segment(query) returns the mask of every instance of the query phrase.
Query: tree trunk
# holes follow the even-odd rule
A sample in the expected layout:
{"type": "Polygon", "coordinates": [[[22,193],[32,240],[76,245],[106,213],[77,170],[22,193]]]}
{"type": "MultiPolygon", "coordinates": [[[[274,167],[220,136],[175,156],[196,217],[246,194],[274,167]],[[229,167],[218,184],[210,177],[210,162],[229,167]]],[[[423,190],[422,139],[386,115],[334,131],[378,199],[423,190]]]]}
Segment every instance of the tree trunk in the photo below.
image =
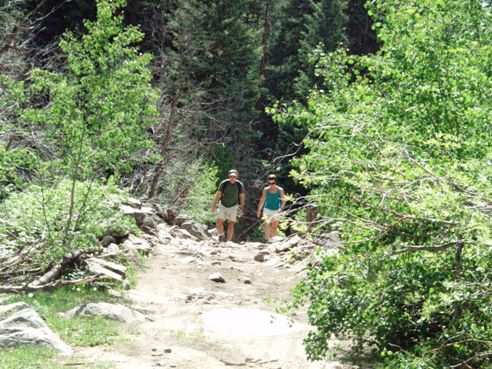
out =
{"type": "MultiPolygon", "coordinates": [[[[267,45],[269,30],[269,20],[270,0],[264,0],[265,5],[264,20],[262,39],[262,58],[260,64],[259,72],[260,84],[260,91],[264,87],[265,79],[265,71],[267,55],[267,45]]],[[[256,103],[256,110],[262,110],[262,104],[264,100],[264,96],[263,92],[260,92],[260,95],[256,103]]]]}
{"type": "Polygon", "coordinates": [[[149,193],[149,198],[151,199],[155,197],[157,193],[158,184],[161,176],[164,170],[168,160],[169,146],[170,139],[172,134],[174,124],[174,116],[177,110],[178,102],[180,98],[180,91],[179,87],[175,94],[171,105],[171,109],[166,123],[166,129],[162,140],[160,149],[161,159],[157,165],[152,179],[151,186],[149,193]]]}

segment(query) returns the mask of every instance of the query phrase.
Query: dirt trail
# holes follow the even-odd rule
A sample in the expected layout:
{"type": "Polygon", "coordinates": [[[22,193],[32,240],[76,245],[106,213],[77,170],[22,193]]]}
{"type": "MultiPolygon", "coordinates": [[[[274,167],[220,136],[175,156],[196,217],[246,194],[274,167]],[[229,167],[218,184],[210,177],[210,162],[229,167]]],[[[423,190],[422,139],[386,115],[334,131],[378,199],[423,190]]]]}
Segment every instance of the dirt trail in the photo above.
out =
{"type": "Polygon", "coordinates": [[[333,361],[313,363],[306,361],[302,341],[309,329],[301,315],[295,322],[274,312],[281,300],[288,297],[290,288],[297,282],[302,265],[288,266],[274,255],[264,263],[254,261],[253,257],[266,246],[258,243],[218,243],[211,241],[200,241],[171,237],[164,226],[160,225],[160,243],[154,248],[145,268],[138,273],[136,288],[128,291],[128,297],[133,307],[145,314],[148,319],[131,328],[129,336],[121,342],[110,346],[80,349],[78,354],[112,364],[117,369],[177,368],[182,369],[217,369],[239,367],[269,369],[325,369],[345,368],[340,363],[333,361]],[[209,281],[209,275],[215,272],[221,273],[225,279],[225,284],[209,281]]]}

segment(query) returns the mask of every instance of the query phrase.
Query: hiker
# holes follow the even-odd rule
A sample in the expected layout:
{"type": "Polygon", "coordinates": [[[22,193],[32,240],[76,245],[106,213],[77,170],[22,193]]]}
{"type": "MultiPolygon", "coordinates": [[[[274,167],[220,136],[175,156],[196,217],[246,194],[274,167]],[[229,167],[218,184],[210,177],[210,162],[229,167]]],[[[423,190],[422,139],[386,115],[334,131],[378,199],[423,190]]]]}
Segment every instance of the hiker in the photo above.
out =
{"type": "Polygon", "coordinates": [[[212,208],[214,214],[217,210],[217,205],[220,199],[220,204],[218,210],[216,224],[216,228],[219,235],[219,240],[224,241],[224,221],[228,220],[227,233],[227,241],[232,241],[234,233],[235,224],[238,216],[242,216],[244,208],[245,200],[244,186],[238,179],[237,181],[238,174],[236,170],[232,169],[227,173],[229,178],[221,182],[217,193],[215,196],[212,208]]]}
{"type": "Polygon", "coordinates": [[[262,209],[265,220],[265,235],[267,242],[271,238],[277,236],[277,230],[280,219],[281,211],[284,207],[285,203],[285,196],[284,191],[281,187],[277,186],[277,177],[273,174],[268,175],[268,186],[263,189],[257,212],[257,217],[261,218],[262,209]]]}

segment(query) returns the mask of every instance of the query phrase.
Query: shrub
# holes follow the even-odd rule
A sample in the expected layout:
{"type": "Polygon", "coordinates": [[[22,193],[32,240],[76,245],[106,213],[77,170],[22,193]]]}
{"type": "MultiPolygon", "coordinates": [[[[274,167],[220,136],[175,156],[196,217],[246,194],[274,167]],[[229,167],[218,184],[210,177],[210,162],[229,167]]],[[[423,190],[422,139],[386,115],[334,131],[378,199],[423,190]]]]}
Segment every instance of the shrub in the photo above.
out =
{"type": "Polygon", "coordinates": [[[326,80],[325,90],[312,93],[305,109],[292,110],[284,120],[292,119],[308,127],[310,134],[305,143],[309,153],[296,160],[298,170],[293,176],[311,190],[309,200],[317,203],[326,227],[336,222],[346,243],[338,255],[324,258],[324,263],[310,272],[308,278],[297,289],[297,304],[305,299],[309,302],[308,317],[317,330],[310,333],[305,342],[308,355],[314,359],[325,356],[329,349],[326,343],[333,335],[353,336],[357,348],[370,347],[378,354],[381,368],[407,369],[428,368],[491,368],[492,346],[492,223],[490,205],[492,196],[491,135],[492,112],[489,95],[492,88],[490,76],[491,28],[490,7],[481,1],[429,0],[405,1],[390,0],[371,3],[370,11],[376,18],[375,26],[384,46],[379,54],[365,57],[351,57],[339,52],[321,56],[318,71],[326,80]]]}
{"type": "Polygon", "coordinates": [[[96,182],[76,182],[73,212],[70,216],[70,207],[72,188],[72,180],[64,180],[51,189],[40,185],[31,185],[23,192],[11,194],[0,207],[0,244],[11,253],[22,254],[26,259],[30,259],[43,267],[60,262],[64,255],[75,250],[95,251],[100,248],[98,238],[104,235],[105,231],[110,228],[136,229],[134,222],[120,213],[117,207],[125,197],[125,193],[120,190],[112,183],[104,184],[96,182]],[[72,217],[71,226],[66,222],[72,217]],[[67,231],[67,226],[72,228],[67,231]]]}

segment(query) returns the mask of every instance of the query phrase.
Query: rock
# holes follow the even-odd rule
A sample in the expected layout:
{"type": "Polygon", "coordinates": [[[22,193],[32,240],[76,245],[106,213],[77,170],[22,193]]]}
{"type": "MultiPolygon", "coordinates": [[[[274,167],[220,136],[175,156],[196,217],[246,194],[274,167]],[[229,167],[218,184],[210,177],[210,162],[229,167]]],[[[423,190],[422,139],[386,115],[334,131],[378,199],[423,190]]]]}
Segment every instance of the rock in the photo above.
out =
{"type": "Polygon", "coordinates": [[[164,220],[169,224],[175,224],[177,216],[176,212],[172,209],[171,208],[167,208],[163,214],[164,220]]]}
{"type": "Polygon", "coordinates": [[[269,252],[267,251],[261,251],[256,255],[254,256],[254,260],[260,262],[265,262],[265,256],[269,254],[269,252]]]}
{"type": "Polygon", "coordinates": [[[138,199],[132,197],[128,197],[127,199],[123,201],[123,204],[129,205],[131,207],[139,209],[142,207],[142,201],[138,199]]]}
{"type": "Polygon", "coordinates": [[[209,275],[209,280],[220,283],[224,283],[226,282],[224,278],[221,274],[217,272],[218,273],[213,273],[209,275]]]}
{"type": "Polygon", "coordinates": [[[142,238],[137,237],[133,235],[129,235],[128,240],[131,244],[133,244],[135,248],[139,251],[144,251],[142,252],[147,253],[150,251],[151,247],[150,243],[146,240],[142,238]]]}
{"type": "Polygon", "coordinates": [[[193,240],[197,240],[198,239],[187,231],[187,230],[179,228],[172,228],[170,231],[171,235],[172,235],[177,238],[181,238],[193,240]]]}
{"type": "Polygon", "coordinates": [[[127,237],[129,234],[129,230],[127,229],[111,229],[109,232],[111,236],[117,239],[121,239],[127,237]]]}
{"type": "Polygon", "coordinates": [[[149,207],[145,206],[143,206],[140,208],[135,208],[131,206],[125,205],[120,205],[120,211],[121,211],[126,215],[134,217],[138,226],[142,226],[144,221],[147,216],[152,216],[153,214],[153,209],[149,207]]]}
{"type": "Polygon", "coordinates": [[[108,269],[99,263],[97,262],[89,262],[90,259],[86,261],[87,266],[87,270],[91,273],[95,275],[110,279],[118,282],[122,282],[124,281],[124,277],[122,275],[115,272],[109,269],[108,269]]]}
{"type": "Polygon", "coordinates": [[[251,284],[252,282],[250,278],[248,277],[244,277],[242,280],[243,283],[246,284],[251,284]]]}
{"type": "Polygon", "coordinates": [[[181,226],[181,228],[185,229],[187,231],[192,235],[197,238],[201,240],[204,240],[208,238],[207,231],[207,226],[198,223],[194,223],[190,221],[185,221],[181,226]]]}
{"type": "Polygon", "coordinates": [[[203,304],[208,305],[228,303],[237,303],[238,297],[232,294],[220,291],[216,292],[208,291],[202,288],[198,288],[194,289],[190,289],[184,296],[178,299],[184,298],[184,302],[188,304],[192,303],[195,304],[203,304]]]}
{"type": "Polygon", "coordinates": [[[111,271],[120,275],[125,279],[127,268],[124,266],[116,263],[101,259],[97,258],[90,258],[86,260],[86,264],[91,264],[95,263],[111,271]]]}
{"type": "Polygon", "coordinates": [[[108,245],[112,244],[116,243],[116,239],[112,236],[110,235],[105,235],[101,241],[102,246],[105,247],[110,246],[108,245]]]}
{"type": "Polygon", "coordinates": [[[146,320],[144,315],[121,304],[114,304],[102,302],[97,303],[90,303],[81,305],[69,311],[64,314],[65,318],[71,318],[77,315],[80,316],[96,316],[127,323],[131,323],[146,320]]]}
{"type": "Polygon", "coordinates": [[[172,351],[172,349],[170,348],[166,348],[165,350],[164,348],[164,353],[171,353],[172,351]]]}
{"type": "Polygon", "coordinates": [[[131,260],[138,264],[140,263],[140,256],[136,246],[130,241],[129,240],[125,240],[125,241],[122,245],[122,247],[127,257],[131,258],[131,260]]]}
{"type": "Polygon", "coordinates": [[[343,247],[343,243],[341,239],[340,233],[337,231],[333,231],[325,235],[324,233],[322,236],[322,241],[319,243],[326,248],[330,249],[331,248],[339,249],[339,248],[343,247]]]}
{"type": "Polygon", "coordinates": [[[190,220],[191,219],[187,216],[183,215],[178,215],[175,219],[175,224],[181,227],[183,223],[184,223],[190,220]]]}
{"type": "Polygon", "coordinates": [[[298,245],[301,240],[301,238],[297,235],[295,235],[295,236],[287,240],[276,245],[275,250],[277,252],[285,252],[298,245]]]}
{"type": "Polygon", "coordinates": [[[152,229],[157,229],[157,223],[151,216],[147,216],[145,217],[144,218],[142,224],[143,227],[146,227],[152,229]]]}
{"type": "Polygon", "coordinates": [[[264,265],[267,266],[274,268],[277,268],[284,265],[284,264],[281,258],[277,257],[275,257],[271,259],[267,261],[266,261],[264,265]]]}
{"type": "Polygon", "coordinates": [[[72,354],[72,349],[60,339],[60,337],[51,330],[48,327],[39,315],[30,307],[26,303],[20,302],[13,304],[0,306],[0,347],[16,347],[30,345],[53,348],[61,354],[68,355],[72,354]]]}
{"type": "Polygon", "coordinates": [[[109,244],[104,250],[104,252],[100,255],[103,257],[116,256],[122,252],[117,244],[113,243],[111,244],[109,244]]]}

